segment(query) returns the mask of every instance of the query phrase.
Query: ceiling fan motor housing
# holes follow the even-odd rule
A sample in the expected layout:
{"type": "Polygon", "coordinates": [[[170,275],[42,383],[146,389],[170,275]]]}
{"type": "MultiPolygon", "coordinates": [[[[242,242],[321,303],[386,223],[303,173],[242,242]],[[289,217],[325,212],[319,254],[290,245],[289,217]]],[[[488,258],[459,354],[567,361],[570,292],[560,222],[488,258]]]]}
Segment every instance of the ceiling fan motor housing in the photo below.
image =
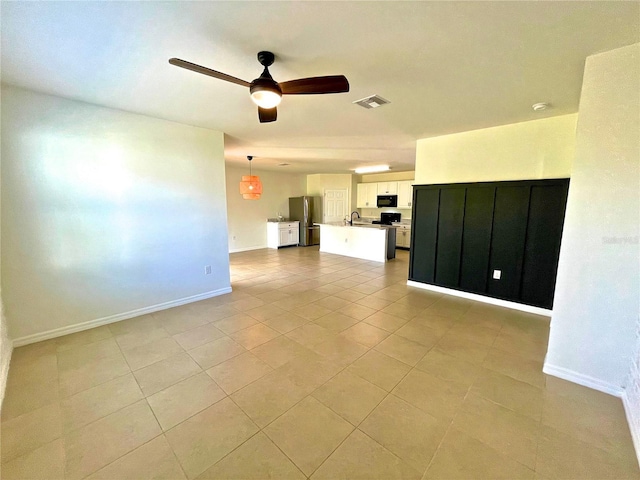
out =
{"type": "Polygon", "coordinates": [[[282,91],[278,83],[271,78],[271,76],[265,77],[263,73],[260,77],[252,81],[250,85],[250,91],[252,94],[257,91],[269,90],[270,91],[275,91],[281,95],[282,95],[282,91]]]}
{"type": "Polygon", "coordinates": [[[261,51],[257,53],[257,58],[260,64],[266,67],[267,67],[273,64],[275,59],[275,55],[271,52],[267,51],[261,51]]]}
{"type": "Polygon", "coordinates": [[[259,60],[265,67],[260,77],[252,81],[250,85],[250,92],[252,100],[260,107],[269,109],[278,105],[282,96],[282,91],[280,85],[273,79],[268,70],[268,66],[273,62],[274,57],[272,53],[268,52],[261,52],[257,55],[259,60]]]}

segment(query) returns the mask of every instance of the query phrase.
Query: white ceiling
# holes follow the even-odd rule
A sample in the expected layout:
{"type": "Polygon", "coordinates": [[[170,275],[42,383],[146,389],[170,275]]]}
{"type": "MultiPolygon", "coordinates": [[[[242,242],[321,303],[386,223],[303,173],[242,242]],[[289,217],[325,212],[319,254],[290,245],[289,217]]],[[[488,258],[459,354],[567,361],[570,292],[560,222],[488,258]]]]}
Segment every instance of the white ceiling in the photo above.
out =
{"type": "Polygon", "coordinates": [[[245,155],[255,155],[254,168],[307,173],[348,173],[356,167],[387,162],[396,171],[413,170],[416,139],[576,112],[586,56],[640,41],[640,2],[359,2],[153,2],[1,2],[1,81],[46,93],[226,132],[226,162],[246,164],[245,155]],[[269,69],[277,81],[313,76],[344,74],[352,85],[349,93],[317,96],[286,96],[278,109],[278,122],[260,125],[248,89],[168,65],[167,59],[175,56],[250,81],[262,72],[255,55],[262,49],[276,53],[276,63],[269,69]],[[389,105],[369,111],[351,103],[374,93],[392,101],[389,105]],[[531,111],[532,103],[551,102],[553,108],[541,114],[531,111]]]}

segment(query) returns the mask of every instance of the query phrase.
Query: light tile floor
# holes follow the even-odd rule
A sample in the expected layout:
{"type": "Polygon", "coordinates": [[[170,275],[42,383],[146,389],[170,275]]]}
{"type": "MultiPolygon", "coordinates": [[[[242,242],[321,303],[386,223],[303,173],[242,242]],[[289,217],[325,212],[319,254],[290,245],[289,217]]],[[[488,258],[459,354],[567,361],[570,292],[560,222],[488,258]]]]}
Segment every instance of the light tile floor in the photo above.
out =
{"type": "Polygon", "coordinates": [[[384,265],[321,253],[315,247],[254,251],[230,255],[233,293],[16,349],[13,356],[1,424],[2,479],[140,479],[391,478],[619,479],[640,477],[623,409],[619,399],[544,375],[541,370],[548,337],[549,319],[407,287],[408,253],[384,265]]]}

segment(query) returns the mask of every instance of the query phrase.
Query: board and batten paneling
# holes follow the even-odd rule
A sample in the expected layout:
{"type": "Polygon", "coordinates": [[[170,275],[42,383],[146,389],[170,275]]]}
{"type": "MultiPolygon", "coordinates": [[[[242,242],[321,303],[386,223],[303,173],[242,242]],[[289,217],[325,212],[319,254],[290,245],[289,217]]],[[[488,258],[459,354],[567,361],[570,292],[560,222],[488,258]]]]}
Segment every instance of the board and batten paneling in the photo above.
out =
{"type": "Polygon", "coordinates": [[[412,223],[412,230],[410,264],[410,278],[416,281],[426,283],[433,283],[435,272],[435,254],[431,255],[427,252],[435,252],[437,245],[438,217],[439,207],[439,190],[435,189],[414,189],[414,205],[418,202],[421,206],[420,210],[421,218],[413,218],[412,223]]]}
{"type": "Polygon", "coordinates": [[[520,288],[522,268],[522,259],[525,246],[530,191],[527,185],[521,186],[497,186],[494,210],[490,257],[490,279],[488,283],[487,293],[491,296],[504,299],[518,299],[520,294],[520,288]],[[494,272],[500,272],[500,279],[494,278],[494,272]]]}
{"type": "Polygon", "coordinates": [[[457,287],[459,283],[460,264],[462,247],[462,239],[465,201],[465,189],[441,189],[440,194],[440,202],[438,222],[436,259],[435,280],[437,284],[444,286],[457,287]]]}
{"type": "Polygon", "coordinates": [[[553,304],[553,295],[569,180],[565,179],[425,185],[414,186],[412,245],[409,276],[411,280],[550,309],[553,304]]]}
{"type": "Polygon", "coordinates": [[[531,187],[529,215],[523,265],[521,298],[524,303],[537,305],[542,303],[549,298],[553,298],[560,250],[560,242],[564,221],[564,216],[567,197],[567,189],[562,183],[555,185],[543,185],[531,187]]]}
{"type": "Polygon", "coordinates": [[[496,187],[468,188],[466,192],[465,214],[464,218],[462,243],[464,247],[462,251],[460,270],[460,289],[474,293],[485,293],[487,286],[489,264],[488,260],[491,246],[492,222],[496,187]]]}

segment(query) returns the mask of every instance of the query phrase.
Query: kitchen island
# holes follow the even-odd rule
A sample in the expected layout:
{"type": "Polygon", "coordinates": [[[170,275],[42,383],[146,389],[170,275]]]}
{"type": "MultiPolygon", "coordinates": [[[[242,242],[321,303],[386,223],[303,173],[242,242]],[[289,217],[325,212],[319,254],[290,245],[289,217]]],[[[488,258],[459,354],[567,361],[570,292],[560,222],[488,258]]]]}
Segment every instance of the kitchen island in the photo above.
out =
{"type": "Polygon", "coordinates": [[[390,225],[364,224],[346,225],[342,223],[320,224],[320,252],[324,252],[352,257],[367,260],[382,262],[395,258],[396,238],[396,228],[390,225]]]}

